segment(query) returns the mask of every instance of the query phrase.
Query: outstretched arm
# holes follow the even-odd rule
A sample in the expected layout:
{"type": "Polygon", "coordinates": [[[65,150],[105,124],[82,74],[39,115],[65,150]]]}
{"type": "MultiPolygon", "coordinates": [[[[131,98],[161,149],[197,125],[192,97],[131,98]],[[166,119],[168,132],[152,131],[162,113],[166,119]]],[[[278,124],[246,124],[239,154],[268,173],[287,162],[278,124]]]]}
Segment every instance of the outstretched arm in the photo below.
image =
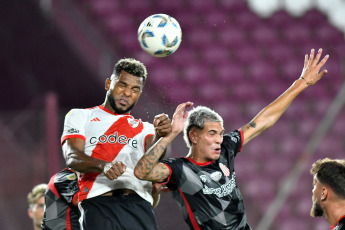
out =
{"type": "Polygon", "coordinates": [[[309,86],[313,85],[321,79],[328,71],[326,70],[319,71],[324,65],[328,59],[330,55],[327,55],[319,62],[322,53],[322,49],[320,49],[315,57],[314,56],[315,51],[312,48],[310,55],[305,54],[304,66],[300,78],[293,83],[286,91],[270,104],[262,110],[253,118],[251,122],[240,128],[243,132],[244,136],[244,140],[243,144],[247,143],[252,139],[257,136],[265,130],[273,126],[276,122],[281,116],[296,97],[309,86]]]}
{"type": "Polygon", "coordinates": [[[170,172],[168,167],[164,164],[158,162],[162,155],[165,151],[168,146],[175,138],[179,133],[183,131],[184,125],[186,121],[187,115],[188,113],[184,110],[188,107],[190,107],[194,104],[190,102],[185,103],[181,104],[177,107],[172,120],[172,131],[167,135],[159,139],[147,152],[139,161],[134,169],[134,173],[136,177],[142,180],[147,180],[157,182],[162,182],[168,177],[170,172]]]}

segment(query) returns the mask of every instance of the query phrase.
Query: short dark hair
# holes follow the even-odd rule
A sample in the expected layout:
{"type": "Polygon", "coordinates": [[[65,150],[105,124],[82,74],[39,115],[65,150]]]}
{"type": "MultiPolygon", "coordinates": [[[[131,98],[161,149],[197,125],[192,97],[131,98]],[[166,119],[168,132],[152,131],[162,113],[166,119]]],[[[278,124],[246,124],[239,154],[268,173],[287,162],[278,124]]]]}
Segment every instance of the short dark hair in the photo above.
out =
{"type": "Polygon", "coordinates": [[[311,171],[310,169],[311,174],[315,176],[316,174],[316,177],[320,183],[327,185],[339,196],[345,199],[345,160],[335,159],[325,158],[323,159],[317,160],[312,166],[311,171]]]}
{"type": "Polygon", "coordinates": [[[114,75],[118,78],[120,74],[122,70],[123,70],[130,74],[134,76],[141,77],[143,78],[143,83],[145,83],[147,76],[147,71],[145,65],[139,61],[132,58],[125,58],[121,59],[116,63],[114,67],[113,74],[114,75]]]}

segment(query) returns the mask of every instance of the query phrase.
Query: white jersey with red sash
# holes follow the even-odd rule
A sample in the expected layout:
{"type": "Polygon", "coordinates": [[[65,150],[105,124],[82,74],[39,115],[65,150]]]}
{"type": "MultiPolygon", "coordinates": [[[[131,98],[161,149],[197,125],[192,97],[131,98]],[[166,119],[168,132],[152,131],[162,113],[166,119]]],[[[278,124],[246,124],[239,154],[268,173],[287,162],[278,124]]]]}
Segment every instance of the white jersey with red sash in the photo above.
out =
{"type": "Polygon", "coordinates": [[[148,136],[154,135],[154,128],[152,124],[135,119],[130,114],[115,114],[100,105],[96,107],[88,109],[73,109],[66,115],[65,120],[63,133],[61,138],[61,142],[64,150],[64,144],[66,139],[73,138],[82,138],[85,142],[84,153],[92,157],[110,162],[122,161],[126,166],[126,172],[116,179],[112,181],[107,178],[101,173],[78,173],[80,190],[79,201],[101,195],[112,190],[125,188],[133,190],[140,196],[152,204],[152,198],[151,194],[152,188],[152,182],[142,181],[136,178],[134,174],[134,169],[138,161],[142,157],[146,150],[145,141],[148,136]]]}

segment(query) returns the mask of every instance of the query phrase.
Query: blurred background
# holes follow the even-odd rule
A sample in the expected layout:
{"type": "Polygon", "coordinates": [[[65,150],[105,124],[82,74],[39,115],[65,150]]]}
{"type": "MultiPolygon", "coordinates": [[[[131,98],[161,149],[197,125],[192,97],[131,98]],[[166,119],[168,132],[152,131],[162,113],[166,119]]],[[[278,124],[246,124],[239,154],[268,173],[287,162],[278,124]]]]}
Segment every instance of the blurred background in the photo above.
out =
{"type": "MultiPolygon", "coordinates": [[[[144,92],[132,113],[136,117],[151,122],[156,114],[163,112],[171,115],[178,104],[189,100],[198,105],[207,105],[224,117],[226,131],[230,132],[249,122],[260,110],[277,97],[299,77],[303,66],[304,54],[309,54],[311,48],[324,48],[324,54],[330,54],[330,58],[325,67],[329,72],[319,83],[309,88],[298,97],[274,126],[246,145],[236,159],[235,167],[239,186],[243,194],[249,223],[255,229],[286,230],[329,229],[324,218],[310,218],[312,178],[309,172],[312,163],[317,159],[326,157],[343,158],[345,151],[345,110],[343,105],[345,97],[343,86],[345,75],[345,0],[202,0],[177,0],[169,1],[147,0],[0,0],[0,72],[1,76],[0,93],[0,149],[1,153],[0,198],[0,229],[13,230],[32,228],[32,223],[27,214],[27,195],[34,185],[48,181],[53,174],[65,167],[60,145],[64,116],[71,108],[86,108],[102,104],[105,98],[104,81],[111,75],[113,66],[118,59],[131,56],[146,64],[149,74],[144,92]],[[144,18],[157,13],[168,14],[178,20],[183,32],[181,45],[174,55],[164,58],[155,58],[142,51],[137,40],[137,29],[144,18]]],[[[163,194],[160,205],[155,209],[159,230],[187,229],[180,212],[169,194],[163,194]]],[[[168,157],[182,157],[188,153],[181,136],[169,148],[168,157]]]]}

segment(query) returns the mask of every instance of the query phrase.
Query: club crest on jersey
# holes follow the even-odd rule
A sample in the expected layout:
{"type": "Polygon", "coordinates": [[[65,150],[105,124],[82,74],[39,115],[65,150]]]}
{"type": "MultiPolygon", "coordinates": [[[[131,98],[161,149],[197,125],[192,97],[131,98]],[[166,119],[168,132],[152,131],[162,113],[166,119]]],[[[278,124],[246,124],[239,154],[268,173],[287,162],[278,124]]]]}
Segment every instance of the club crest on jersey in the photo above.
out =
{"type": "Polygon", "coordinates": [[[133,118],[128,118],[127,120],[129,125],[133,128],[134,128],[138,127],[139,123],[139,120],[131,119],[133,118]]]}
{"type": "Polygon", "coordinates": [[[230,171],[224,164],[220,163],[219,162],[219,167],[220,167],[222,171],[225,176],[229,176],[230,175],[230,171]]]}
{"type": "Polygon", "coordinates": [[[206,175],[200,175],[200,177],[201,181],[205,183],[207,180],[207,179],[206,175]]]}
{"type": "Polygon", "coordinates": [[[67,177],[67,179],[72,180],[76,179],[77,177],[73,172],[71,175],[70,173],[67,177]]]}
{"type": "Polygon", "coordinates": [[[219,181],[222,176],[222,173],[218,171],[217,172],[213,172],[210,176],[212,180],[217,181],[219,181]]]}

